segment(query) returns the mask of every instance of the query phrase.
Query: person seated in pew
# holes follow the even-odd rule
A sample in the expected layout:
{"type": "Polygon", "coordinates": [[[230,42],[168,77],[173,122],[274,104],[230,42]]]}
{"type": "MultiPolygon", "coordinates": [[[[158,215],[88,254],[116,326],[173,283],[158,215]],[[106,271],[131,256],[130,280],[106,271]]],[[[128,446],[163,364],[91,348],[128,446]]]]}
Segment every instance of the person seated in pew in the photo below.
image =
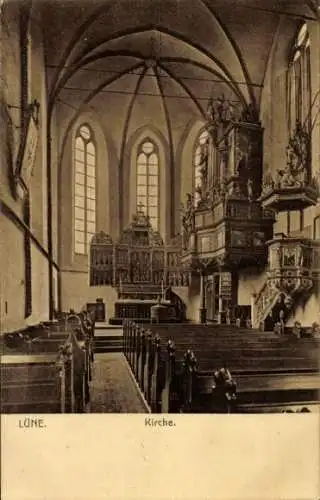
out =
{"type": "Polygon", "coordinates": [[[4,345],[9,348],[16,349],[23,346],[29,337],[24,334],[23,332],[17,331],[18,332],[9,333],[5,335],[4,336],[4,345]]]}
{"type": "Polygon", "coordinates": [[[224,365],[224,367],[214,372],[214,376],[216,383],[216,385],[222,386],[226,388],[229,388],[232,392],[236,393],[236,383],[232,377],[232,376],[228,368],[224,365]]]}
{"type": "Polygon", "coordinates": [[[308,409],[310,408],[304,407],[300,410],[300,413],[309,413],[312,412],[308,409]]]}
{"type": "Polygon", "coordinates": [[[217,405],[224,411],[228,413],[232,411],[237,398],[236,395],[236,383],[231,374],[228,368],[224,365],[223,367],[218,370],[214,371],[214,384],[212,388],[212,393],[215,398],[217,405]]]}

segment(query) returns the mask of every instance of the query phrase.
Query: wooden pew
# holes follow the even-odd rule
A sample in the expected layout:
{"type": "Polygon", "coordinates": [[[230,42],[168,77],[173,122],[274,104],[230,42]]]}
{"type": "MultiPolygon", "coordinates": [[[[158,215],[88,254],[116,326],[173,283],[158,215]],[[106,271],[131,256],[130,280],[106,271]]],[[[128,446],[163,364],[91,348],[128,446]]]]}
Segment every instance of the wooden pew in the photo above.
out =
{"type": "Polygon", "coordinates": [[[239,382],[239,408],[253,408],[255,403],[269,407],[273,399],[279,408],[279,403],[293,404],[304,399],[311,402],[319,400],[320,381],[319,376],[319,339],[300,339],[296,342],[289,338],[280,338],[274,335],[263,334],[245,330],[239,337],[239,328],[235,336],[235,328],[209,328],[198,325],[183,325],[172,328],[168,333],[168,325],[158,328],[151,328],[142,334],[142,327],[127,321],[124,326],[125,354],[137,377],[138,382],[154,412],[189,411],[212,411],[213,406],[212,401],[213,371],[227,363],[228,367],[239,382]],[[290,387],[285,382],[285,377],[290,375],[295,377],[295,385],[290,387]],[[307,374],[312,382],[310,387],[305,387],[303,381],[307,374]],[[256,389],[248,384],[251,380],[256,382],[260,380],[262,384],[256,389]],[[155,330],[160,334],[155,342],[155,330]],[[136,338],[141,341],[137,349],[136,338]],[[138,366],[137,363],[143,369],[144,377],[138,366]],[[145,357],[141,356],[145,345],[145,357]],[[195,352],[198,359],[195,365],[195,352]],[[143,337],[144,343],[140,344],[143,337]]]}
{"type": "Polygon", "coordinates": [[[1,413],[57,413],[64,412],[67,404],[65,389],[66,385],[64,366],[58,362],[56,354],[18,354],[14,355],[1,355],[1,413]]]}
{"type": "Polygon", "coordinates": [[[3,355],[1,361],[1,374],[3,378],[1,406],[4,412],[13,412],[18,411],[22,413],[30,411],[38,412],[42,409],[42,413],[61,412],[83,412],[89,400],[89,380],[91,376],[91,362],[87,339],[81,324],[74,318],[66,317],[62,320],[38,325],[17,334],[15,339],[13,334],[8,336],[7,343],[5,338],[2,347],[3,355]],[[21,404],[18,404],[17,396],[21,392],[21,404]],[[76,322],[76,329],[73,323],[76,322]],[[47,392],[43,389],[47,387],[47,392]]]}

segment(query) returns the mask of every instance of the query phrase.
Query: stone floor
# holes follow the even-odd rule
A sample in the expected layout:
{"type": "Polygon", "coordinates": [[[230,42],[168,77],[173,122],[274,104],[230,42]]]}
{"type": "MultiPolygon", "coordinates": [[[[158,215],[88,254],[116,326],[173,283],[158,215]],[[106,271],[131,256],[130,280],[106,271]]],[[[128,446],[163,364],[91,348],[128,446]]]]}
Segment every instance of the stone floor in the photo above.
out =
{"type": "Polygon", "coordinates": [[[87,411],[90,413],[147,413],[147,409],[144,403],[140,392],[133,380],[128,363],[122,353],[100,353],[95,355],[93,366],[93,372],[92,381],[90,385],[91,401],[87,411]]]}
{"type": "Polygon", "coordinates": [[[99,324],[95,326],[95,337],[118,336],[120,337],[123,336],[123,328],[120,326],[111,326],[105,323],[99,323],[99,324]]]}

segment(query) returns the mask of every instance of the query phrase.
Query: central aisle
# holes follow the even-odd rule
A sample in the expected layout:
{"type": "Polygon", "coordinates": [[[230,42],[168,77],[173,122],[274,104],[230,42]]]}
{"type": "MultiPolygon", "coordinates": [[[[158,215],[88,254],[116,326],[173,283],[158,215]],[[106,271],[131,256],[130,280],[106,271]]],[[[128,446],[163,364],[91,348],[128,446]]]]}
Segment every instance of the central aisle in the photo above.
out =
{"type": "Polygon", "coordinates": [[[140,392],[133,380],[127,361],[122,353],[97,353],[94,358],[92,378],[90,385],[91,403],[89,413],[147,413],[147,409],[144,403],[140,392]]]}

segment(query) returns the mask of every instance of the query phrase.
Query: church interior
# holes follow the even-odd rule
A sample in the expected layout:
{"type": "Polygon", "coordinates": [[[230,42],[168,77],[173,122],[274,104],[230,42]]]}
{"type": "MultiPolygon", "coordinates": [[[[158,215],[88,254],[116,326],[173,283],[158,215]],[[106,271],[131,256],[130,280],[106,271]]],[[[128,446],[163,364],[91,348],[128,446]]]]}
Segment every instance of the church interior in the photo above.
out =
{"type": "Polygon", "coordinates": [[[0,230],[1,238],[0,287],[1,409],[3,413],[258,413],[319,411],[320,405],[320,49],[320,8],[318,0],[60,0],[1,0],[0,7],[1,30],[0,169],[0,230]]]}

